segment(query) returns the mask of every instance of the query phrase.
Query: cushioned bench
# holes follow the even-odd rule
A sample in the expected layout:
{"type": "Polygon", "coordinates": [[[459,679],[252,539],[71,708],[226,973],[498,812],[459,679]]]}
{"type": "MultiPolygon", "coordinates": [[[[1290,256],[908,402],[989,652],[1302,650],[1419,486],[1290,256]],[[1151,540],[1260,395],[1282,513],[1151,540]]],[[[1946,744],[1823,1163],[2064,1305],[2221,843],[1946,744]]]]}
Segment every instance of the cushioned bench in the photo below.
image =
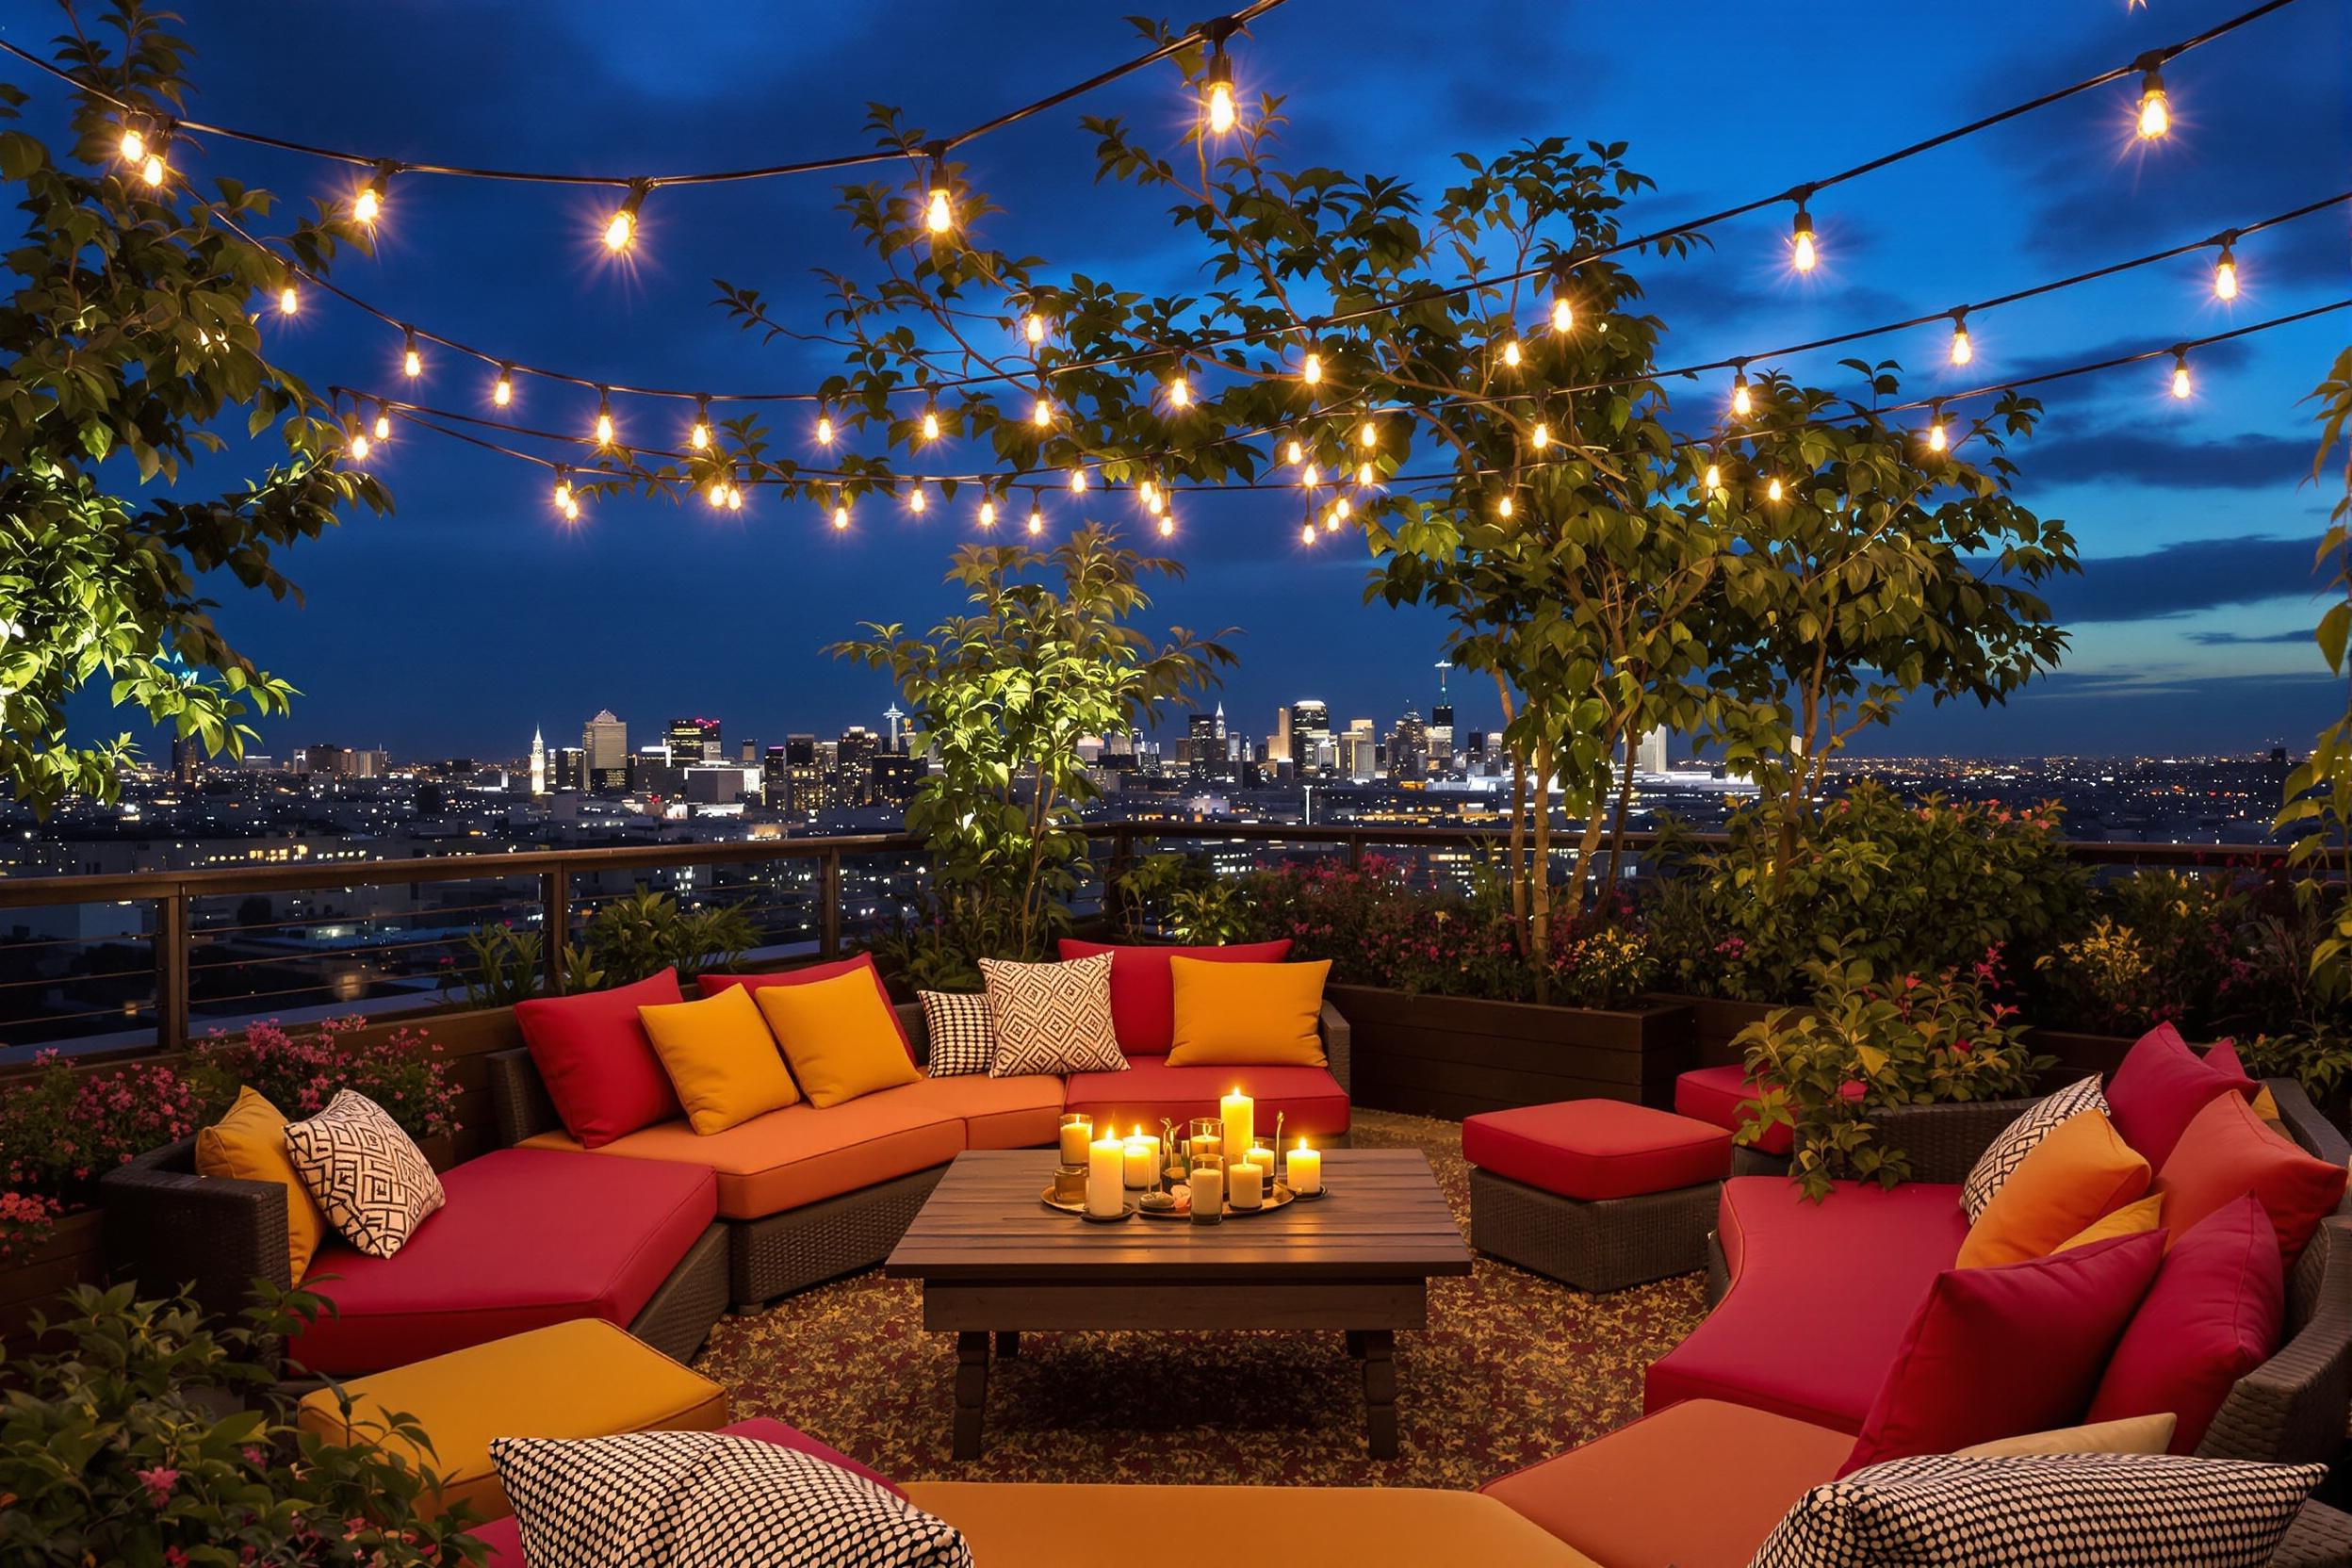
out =
{"type": "Polygon", "coordinates": [[[1329,1069],[1294,1066],[1169,1066],[1167,1057],[1135,1056],[1125,1071],[1075,1073],[1067,1082],[1068,1111],[1091,1115],[1098,1126],[1139,1127],[1156,1135],[1163,1119],[1182,1131],[1191,1119],[1216,1117],[1221,1097],[1236,1087],[1255,1101],[1255,1122],[1262,1137],[1272,1138],[1277,1115],[1282,1118],[1282,1136],[1293,1145],[1302,1135],[1322,1148],[1346,1143],[1350,1131],[1351,1096],[1329,1069]]]}

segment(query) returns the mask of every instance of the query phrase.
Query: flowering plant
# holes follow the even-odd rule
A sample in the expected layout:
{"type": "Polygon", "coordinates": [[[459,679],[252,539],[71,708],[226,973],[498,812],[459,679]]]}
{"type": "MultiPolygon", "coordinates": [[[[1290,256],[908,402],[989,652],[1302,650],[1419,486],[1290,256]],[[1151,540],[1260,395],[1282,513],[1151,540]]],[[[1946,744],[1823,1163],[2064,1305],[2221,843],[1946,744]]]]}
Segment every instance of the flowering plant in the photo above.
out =
{"type": "Polygon", "coordinates": [[[256,1021],[240,1036],[218,1034],[191,1048],[188,1072],[208,1109],[226,1109],[241,1086],[253,1086],[292,1120],[320,1112],[338,1090],[349,1088],[375,1102],[414,1138],[446,1135],[458,1130],[454,1111],[458,1089],[450,1078],[441,1047],[417,1029],[403,1028],[369,1037],[363,1017],[324,1020],[307,1033],[288,1031],[274,1021],[256,1021]]]}

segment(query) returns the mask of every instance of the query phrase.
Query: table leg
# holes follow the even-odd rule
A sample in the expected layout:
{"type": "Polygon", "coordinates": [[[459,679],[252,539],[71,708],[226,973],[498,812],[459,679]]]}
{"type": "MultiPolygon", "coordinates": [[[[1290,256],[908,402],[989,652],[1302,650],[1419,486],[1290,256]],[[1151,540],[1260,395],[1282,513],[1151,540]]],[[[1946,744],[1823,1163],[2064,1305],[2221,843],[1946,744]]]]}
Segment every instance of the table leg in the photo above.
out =
{"type": "Polygon", "coordinates": [[[1362,1342],[1369,1453],[1374,1459],[1395,1459],[1398,1452],[1398,1431],[1393,1331],[1388,1330],[1363,1331],[1353,1336],[1362,1342]]]}
{"type": "Polygon", "coordinates": [[[955,1389],[953,1456],[957,1460],[977,1460],[981,1453],[989,1340],[987,1331],[964,1331],[957,1333],[957,1368],[955,1389]]]}
{"type": "Polygon", "coordinates": [[[1020,1334],[1018,1331],[997,1331],[995,1337],[995,1354],[1002,1359],[1017,1359],[1020,1353],[1020,1334]]]}
{"type": "Polygon", "coordinates": [[[1350,1358],[1361,1361],[1365,1355],[1364,1336],[1361,1331],[1347,1331],[1345,1335],[1347,1351],[1350,1358]]]}

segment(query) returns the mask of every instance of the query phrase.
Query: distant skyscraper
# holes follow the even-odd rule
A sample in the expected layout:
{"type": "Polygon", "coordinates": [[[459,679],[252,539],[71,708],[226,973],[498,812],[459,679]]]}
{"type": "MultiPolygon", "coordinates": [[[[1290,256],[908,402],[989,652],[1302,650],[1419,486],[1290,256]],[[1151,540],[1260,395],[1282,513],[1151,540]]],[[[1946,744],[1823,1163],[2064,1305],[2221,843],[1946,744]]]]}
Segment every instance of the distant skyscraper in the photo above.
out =
{"type": "Polygon", "coordinates": [[[1391,733],[1388,745],[1389,777],[1399,782],[1424,780],[1429,774],[1429,742],[1427,727],[1415,710],[1408,709],[1391,733]]]}
{"type": "Polygon", "coordinates": [[[682,767],[707,762],[718,762],[724,760],[719,720],[694,718],[670,720],[665,735],[671,764],[682,767]]]}
{"type": "Polygon", "coordinates": [[[852,727],[841,734],[838,743],[837,767],[841,805],[860,807],[874,804],[874,760],[880,752],[880,737],[862,727],[852,727]]]}
{"type": "Polygon", "coordinates": [[[1452,666],[1448,662],[1441,661],[1436,665],[1439,678],[1438,696],[1427,730],[1429,773],[1447,774],[1452,771],[1455,743],[1455,712],[1446,691],[1446,677],[1452,666]]]}
{"type": "Polygon", "coordinates": [[[888,752],[894,755],[903,755],[906,749],[901,725],[906,716],[893,702],[884,714],[888,727],[888,752]]]}
{"type": "Polygon", "coordinates": [[[530,758],[530,793],[533,798],[544,797],[549,792],[548,784],[547,753],[541,729],[535,725],[530,758]]]}
{"type": "Polygon", "coordinates": [[[554,787],[559,792],[583,792],[586,788],[585,751],[580,747],[564,747],[555,752],[554,787]]]}
{"type": "Polygon", "coordinates": [[[1348,732],[1337,738],[1336,766],[1341,774],[1355,782],[1370,782],[1378,772],[1378,739],[1373,721],[1367,717],[1351,720],[1348,732]]]}
{"type": "Polygon", "coordinates": [[[1275,727],[1267,743],[1267,758],[1270,763],[1279,764],[1294,760],[1293,726],[1293,708],[1282,705],[1276,710],[1275,727]]]}
{"type": "Polygon", "coordinates": [[[1651,730],[1642,738],[1635,762],[1635,771],[1642,774],[1661,775],[1668,771],[1668,732],[1663,727],[1651,730]]]}
{"type": "Polygon", "coordinates": [[[602,710],[584,725],[581,748],[585,756],[586,788],[598,792],[622,793],[629,788],[629,758],[627,725],[608,710],[602,710]]]}

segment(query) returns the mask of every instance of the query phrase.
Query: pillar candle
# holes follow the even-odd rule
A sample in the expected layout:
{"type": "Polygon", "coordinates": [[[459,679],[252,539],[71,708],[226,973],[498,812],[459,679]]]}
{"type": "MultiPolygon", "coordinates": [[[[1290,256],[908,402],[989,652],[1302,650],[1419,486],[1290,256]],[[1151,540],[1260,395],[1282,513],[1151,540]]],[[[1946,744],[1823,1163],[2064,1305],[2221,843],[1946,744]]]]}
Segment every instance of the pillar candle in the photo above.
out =
{"type": "Polygon", "coordinates": [[[1193,1212],[1200,1215],[1222,1214],[1224,1200],[1224,1172],[1221,1167],[1202,1166],[1194,1168],[1187,1178],[1193,1212]]]}
{"type": "Polygon", "coordinates": [[[1088,1213],[1100,1217],[1117,1216],[1123,1211],[1125,1200],[1124,1168],[1125,1145],[1115,1136],[1107,1135],[1089,1144],[1086,1202],[1088,1213]]]}
{"type": "Polygon", "coordinates": [[[1263,1146],[1255,1146],[1249,1150],[1246,1157],[1250,1162],[1258,1166],[1270,1183],[1278,1167],[1279,1161],[1273,1152],[1263,1146]]]}
{"type": "Polygon", "coordinates": [[[1253,1101],[1237,1087],[1220,1100],[1220,1116],[1223,1125],[1222,1147],[1240,1159],[1254,1144],[1253,1101]]]}
{"type": "Polygon", "coordinates": [[[1064,1119],[1059,1130],[1059,1162],[1066,1166],[1081,1166],[1087,1162],[1088,1147],[1092,1140],[1092,1123],[1088,1117],[1072,1117],[1064,1119]]]}
{"type": "Polygon", "coordinates": [[[1322,1153],[1308,1147],[1304,1139],[1288,1158],[1288,1184],[1294,1192],[1302,1196],[1311,1196],[1320,1192],[1322,1185],[1322,1153]]]}
{"type": "Polygon", "coordinates": [[[1158,1164],[1159,1151],[1158,1138],[1142,1135],[1139,1129],[1126,1140],[1123,1149],[1123,1179],[1126,1187],[1140,1188],[1151,1186],[1158,1164]]]}
{"type": "Polygon", "coordinates": [[[1227,1167],[1232,1206],[1237,1210],[1256,1210],[1263,1206],[1265,1191],[1264,1178],[1266,1169],[1252,1162],[1246,1161],[1227,1167]]]}

